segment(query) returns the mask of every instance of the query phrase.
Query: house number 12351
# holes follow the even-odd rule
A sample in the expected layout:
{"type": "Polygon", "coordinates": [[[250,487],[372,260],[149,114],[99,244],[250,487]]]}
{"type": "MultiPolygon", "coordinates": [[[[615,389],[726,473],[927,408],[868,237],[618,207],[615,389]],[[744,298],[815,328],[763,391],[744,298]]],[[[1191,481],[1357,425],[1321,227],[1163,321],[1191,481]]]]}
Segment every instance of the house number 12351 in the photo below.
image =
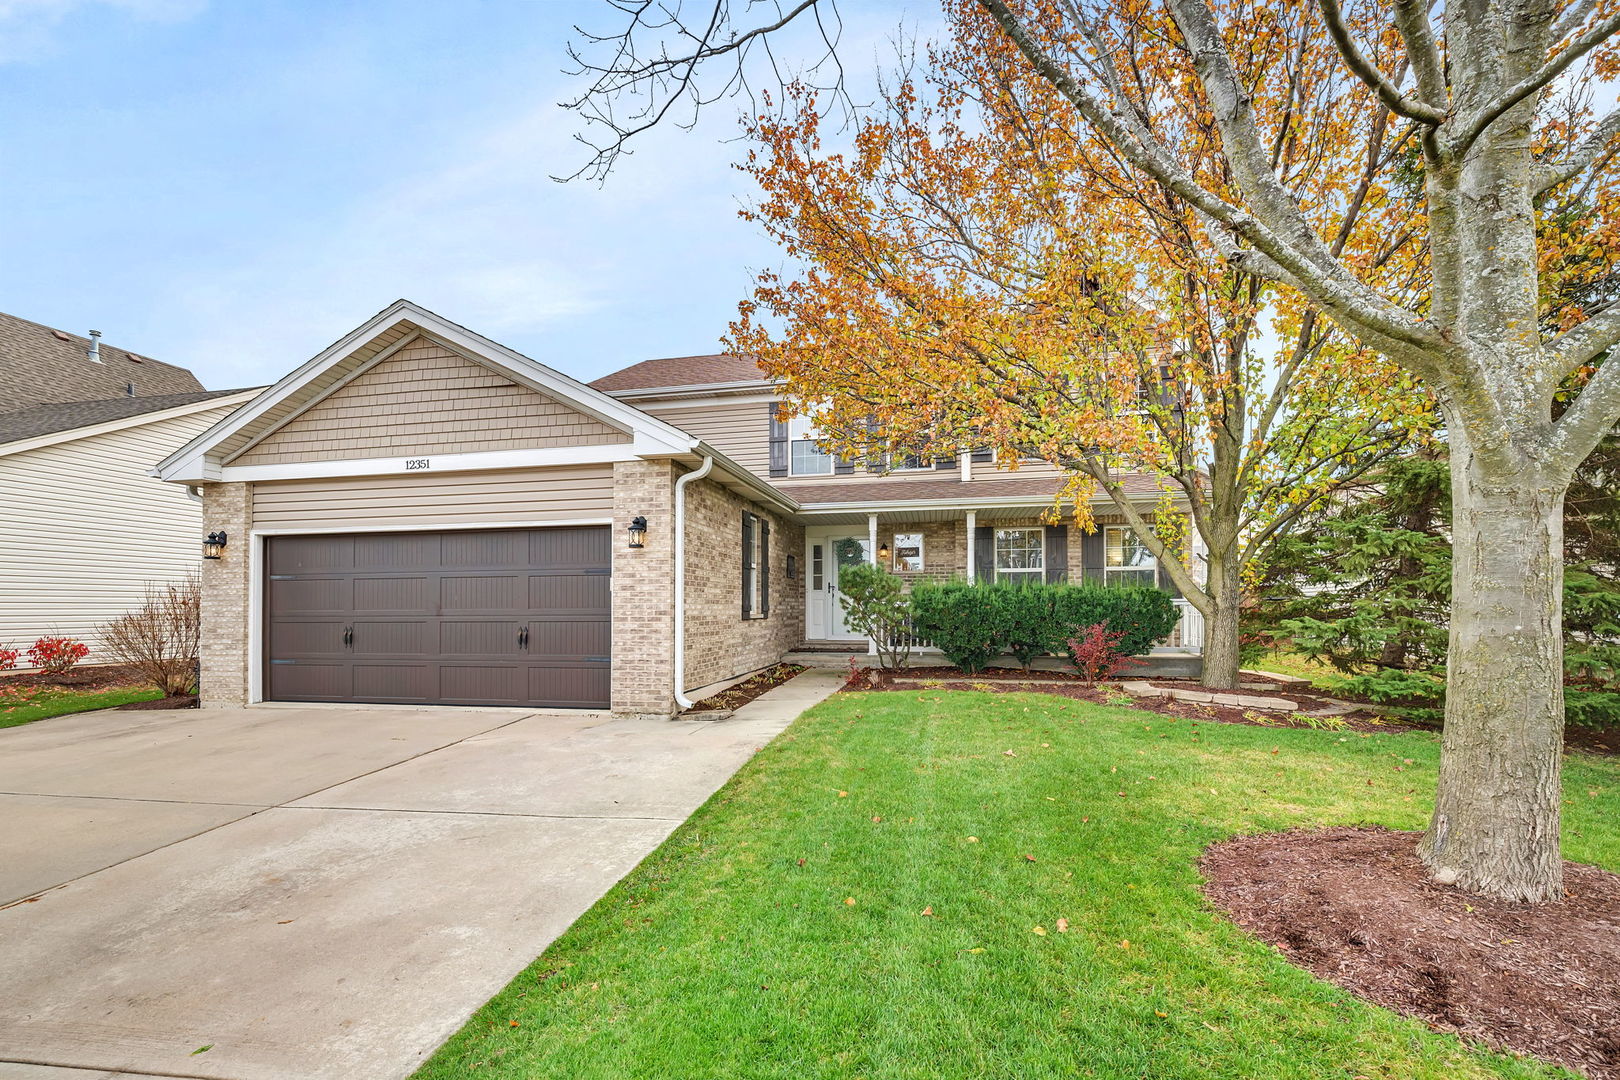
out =
{"type": "Polygon", "coordinates": [[[430,467],[429,459],[425,458],[418,458],[414,459],[405,459],[405,469],[409,471],[424,470],[430,467]]]}

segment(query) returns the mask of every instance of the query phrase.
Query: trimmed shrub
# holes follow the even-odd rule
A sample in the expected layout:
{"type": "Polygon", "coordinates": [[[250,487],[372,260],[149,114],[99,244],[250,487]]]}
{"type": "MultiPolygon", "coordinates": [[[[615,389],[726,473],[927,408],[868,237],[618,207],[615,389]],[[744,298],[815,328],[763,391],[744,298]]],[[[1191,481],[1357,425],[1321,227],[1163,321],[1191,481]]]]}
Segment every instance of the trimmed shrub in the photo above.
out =
{"type": "Polygon", "coordinates": [[[839,600],[849,627],[875,640],[880,664],[886,669],[899,670],[909,657],[912,603],[905,592],[903,579],[879,566],[862,563],[841,568],[839,575],[839,600]]]}
{"type": "Polygon", "coordinates": [[[918,583],[912,590],[913,625],[918,636],[940,650],[950,662],[966,673],[979,672],[1001,653],[1003,636],[1002,615],[988,595],[992,588],[961,582],[941,583],[918,583]]]}
{"type": "Polygon", "coordinates": [[[1147,652],[1171,633],[1180,617],[1170,595],[1158,589],[1147,587],[1116,588],[1085,584],[975,584],[953,582],[920,584],[913,589],[914,626],[919,636],[933,644],[956,666],[969,673],[980,671],[1003,652],[1011,654],[1026,669],[1035,657],[1052,654],[1068,655],[1072,663],[1076,659],[1069,647],[1070,640],[1082,637],[1088,628],[1105,624],[1119,654],[1130,656],[1147,652]]]}
{"type": "Polygon", "coordinates": [[[64,674],[89,653],[88,646],[74,639],[60,636],[46,636],[38,639],[27,651],[32,663],[46,674],[64,674]]]}

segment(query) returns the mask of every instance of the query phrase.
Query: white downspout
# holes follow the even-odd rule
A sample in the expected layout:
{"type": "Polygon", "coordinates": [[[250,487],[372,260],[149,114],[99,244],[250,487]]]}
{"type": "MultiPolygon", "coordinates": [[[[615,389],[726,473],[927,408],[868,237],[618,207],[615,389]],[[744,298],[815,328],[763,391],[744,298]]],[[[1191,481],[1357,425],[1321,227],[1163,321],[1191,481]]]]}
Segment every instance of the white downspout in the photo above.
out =
{"type": "Polygon", "coordinates": [[[685,489],[690,482],[706,477],[713,468],[714,458],[707,455],[699,469],[681,475],[676,481],[674,492],[674,617],[673,640],[674,671],[672,677],[675,700],[679,709],[686,710],[695,703],[684,695],[685,612],[685,520],[686,516],[685,489]]]}

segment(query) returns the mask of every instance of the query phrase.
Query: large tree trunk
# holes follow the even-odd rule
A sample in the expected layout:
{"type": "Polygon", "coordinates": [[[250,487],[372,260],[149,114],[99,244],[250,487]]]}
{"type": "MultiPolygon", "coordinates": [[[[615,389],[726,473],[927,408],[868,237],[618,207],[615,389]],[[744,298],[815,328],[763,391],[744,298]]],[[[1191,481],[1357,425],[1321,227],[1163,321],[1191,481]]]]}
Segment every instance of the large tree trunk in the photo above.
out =
{"type": "Polygon", "coordinates": [[[1463,889],[1510,900],[1543,901],[1561,898],[1563,887],[1559,839],[1563,718],[1562,655],[1562,514],[1565,484],[1560,480],[1545,483],[1524,472],[1493,475],[1464,446],[1454,446],[1452,461],[1454,517],[1453,587],[1446,708],[1436,807],[1419,852],[1441,882],[1453,881],[1463,889]]]}
{"type": "Polygon", "coordinates": [[[1209,689],[1235,689],[1239,682],[1239,614],[1241,591],[1239,568],[1234,560],[1211,550],[1206,590],[1214,605],[1213,612],[1206,613],[1202,662],[1202,685],[1209,689]]]}

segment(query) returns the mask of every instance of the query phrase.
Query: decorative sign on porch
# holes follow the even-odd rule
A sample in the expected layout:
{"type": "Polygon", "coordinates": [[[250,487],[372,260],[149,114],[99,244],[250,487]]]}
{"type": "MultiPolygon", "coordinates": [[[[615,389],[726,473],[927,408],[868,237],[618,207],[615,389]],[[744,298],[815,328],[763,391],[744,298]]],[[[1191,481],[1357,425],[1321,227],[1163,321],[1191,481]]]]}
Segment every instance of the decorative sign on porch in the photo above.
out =
{"type": "Polygon", "coordinates": [[[919,532],[910,534],[895,534],[894,539],[894,571],[922,571],[924,567],[924,537],[919,532]]]}

